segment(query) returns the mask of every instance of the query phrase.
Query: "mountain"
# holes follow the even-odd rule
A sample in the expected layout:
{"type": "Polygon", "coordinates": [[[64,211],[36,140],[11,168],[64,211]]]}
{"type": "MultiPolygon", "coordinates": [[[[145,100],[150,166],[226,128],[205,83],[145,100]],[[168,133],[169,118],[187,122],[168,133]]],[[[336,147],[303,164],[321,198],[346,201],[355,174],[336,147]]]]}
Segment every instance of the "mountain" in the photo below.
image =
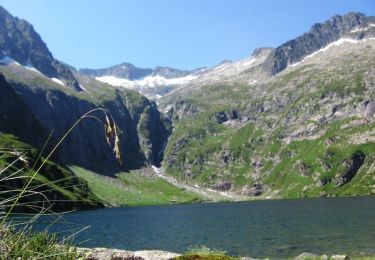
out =
{"type": "Polygon", "coordinates": [[[65,67],[62,63],[53,58],[53,57],[46,45],[35,31],[32,25],[24,20],[14,17],[7,12],[4,8],[0,6],[0,42],[1,46],[0,59],[4,60],[10,57],[30,69],[36,69],[48,77],[60,80],[70,87],[76,90],[81,90],[78,82],[74,77],[69,69],[65,67]]]}
{"type": "Polygon", "coordinates": [[[367,17],[360,13],[349,13],[343,16],[336,15],[324,23],[320,23],[313,25],[310,31],[299,37],[293,40],[289,41],[275,49],[271,55],[268,58],[264,65],[265,70],[269,73],[273,75],[285,69],[289,65],[299,62],[309,55],[321,49],[331,43],[343,38],[347,38],[359,40],[362,39],[375,36],[374,30],[372,29],[375,25],[375,17],[367,17]]]}
{"type": "Polygon", "coordinates": [[[80,69],[79,72],[83,74],[94,78],[99,81],[115,86],[124,87],[138,92],[151,99],[157,99],[177,88],[185,85],[198,76],[205,69],[198,69],[190,71],[188,70],[180,70],[169,67],[158,66],[153,69],[147,68],[138,68],[129,63],[124,63],[107,68],[99,69],[80,69]]]}
{"type": "Polygon", "coordinates": [[[118,78],[131,80],[135,80],[140,79],[149,75],[152,74],[153,70],[151,69],[146,69],[138,68],[133,65],[129,63],[121,63],[123,64],[116,65],[108,68],[98,69],[80,69],[79,72],[86,75],[94,77],[112,76],[118,78]]]}
{"type": "MultiPolygon", "coordinates": [[[[2,168],[0,184],[2,191],[0,198],[0,202],[15,195],[15,191],[26,184],[27,179],[22,178],[24,172],[33,172],[32,167],[37,161],[40,150],[48,138],[48,132],[42,127],[37,119],[22,99],[5,80],[5,78],[0,73],[0,101],[1,105],[0,110],[0,164],[2,168]],[[20,172],[14,177],[15,172],[21,168],[25,170],[20,172]],[[10,168],[4,167],[13,164],[10,168]]],[[[104,206],[99,202],[97,197],[89,190],[86,182],[76,176],[69,170],[51,161],[47,161],[37,178],[31,183],[31,187],[37,192],[43,192],[50,200],[51,205],[51,210],[57,211],[61,211],[83,209],[90,209],[104,206]]],[[[45,201],[42,195],[37,195],[31,196],[24,196],[20,201],[21,204],[26,204],[29,206],[17,207],[16,211],[32,211],[39,207],[45,207],[45,201]]]]}
{"type": "Polygon", "coordinates": [[[40,37],[29,23],[13,16],[0,6],[0,78],[1,82],[0,136],[10,134],[21,140],[24,144],[41,149],[51,132],[51,145],[56,144],[79,118],[89,111],[99,108],[105,109],[112,117],[118,126],[121,133],[119,143],[123,163],[121,164],[116,160],[112,150],[106,143],[104,125],[100,122],[105,122],[104,112],[98,111],[91,113],[90,117],[81,121],[64,140],[53,158],[53,162],[65,167],[75,165],[105,175],[112,176],[121,171],[152,165],[159,165],[163,156],[163,149],[171,130],[170,122],[158,110],[156,104],[143,96],[133,91],[111,86],[84,75],[68,65],[56,60],[40,37]]]}
{"type": "Polygon", "coordinates": [[[375,27],[374,18],[358,13],[350,13],[343,16],[335,16],[326,22],[314,25],[309,32],[274,49],[258,49],[250,58],[237,62],[225,62],[181,88],[159,99],[159,106],[173,121],[174,129],[167,145],[163,163],[165,171],[181,181],[223,191],[230,191],[245,195],[267,198],[286,198],[374,194],[375,124],[374,120],[375,106],[374,85],[375,79],[375,27]]]}
{"type": "MultiPolygon", "coordinates": [[[[161,166],[166,174],[187,185],[197,185],[201,188],[236,193],[242,196],[259,196],[263,198],[285,198],[374,194],[375,124],[375,83],[375,18],[358,13],[336,16],[323,23],[313,25],[310,31],[275,48],[257,48],[250,56],[238,61],[226,60],[214,67],[187,71],[166,67],[142,68],[126,63],[103,69],[76,69],[55,59],[39,36],[27,22],[11,16],[5,9],[0,9],[0,75],[2,107],[0,111],[0,137],[13,143],[20,142],[19,146],[41,147],[46,136],[53,131],[51,143],[55,144],[80,117],[89,111],[102,108],[109,112],[121,131],[119,143],[123,165],[116,161],[112,150],[106,143],[102,122],[106,120],[102,112],[97,111],[79,123],[61,145],[51,163],[67,171],[62,174],[55,172],[48,176],[71,176],[78,179],[67,167],[83,169],[80,176],[95,181],[89,185],[104,196],[109,196],[95,185],[105,179],[108,186],[118,172],[152,165],[161,166]],[[139,93],[157,100],[157,104],[139,93]],[[39,133],[36,137],[25,129],[39,133]],[[89,171],[108,176],[93,175],[89,171]],[[19,110],[13,109],[19,103],[19,110]]],[[[90,198],[91,193],[82,194],[81,198],[90,198]]]]}

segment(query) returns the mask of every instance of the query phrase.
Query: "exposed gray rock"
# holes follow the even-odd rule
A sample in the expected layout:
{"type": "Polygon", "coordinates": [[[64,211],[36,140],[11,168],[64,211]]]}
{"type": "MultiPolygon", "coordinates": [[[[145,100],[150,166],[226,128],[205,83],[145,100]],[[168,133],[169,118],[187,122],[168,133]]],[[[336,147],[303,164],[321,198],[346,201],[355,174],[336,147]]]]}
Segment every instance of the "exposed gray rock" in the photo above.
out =
{"type": "Polygon", "coordinates": [[[172,103],[165,107],[164,112],[169,119],[173,120],[177,120],[197,114],[201,111],[199,107],[196,105],[188,102],[180,101],[175,101],[177,102],[172,102],[172,103]]]}
{"type": "Polygon", "coordinates": [[[164,251],[157,250],[143,251],[135,251],[135,252],[124,250],[115,249],[101,248],[77,248],[78,252],[79,252],[89,260],[167,260],[175,258],[181,255],[180,254],[164,251]]]}
{"type": "Polygon", "coordinates": [[[0,5],[0,43],[2,54],[8,56],[25,66],[31,66],[47,76],[53,78],[57,78],[63,81],[68,86],[76,90],[80,91],[81,89],[77,80],[73,75],[69,68],[59,61],[54,58],[41,38],[38,33],[34,30],[33,26],[24,20],[14,17],[10,14],[2,7],[0,5]]]}
{"type": "MultiPolygon", "coordinates": [[[[363,14],[359,13],[350,13],[343,16],[336,15],[324,23],[320,23],[313,25],[310,31],[295,39],[287,42],[274,50],[264,63],[264,69],[273,75],[285,69],[289,65],[301,61],[306,56],[341,38],[341,37],[349,35],[353,29],[360,28],[364,28],[375,22],[375,17],[367,17],[363,14]]],[[[366,37],[365,33],[360,35],[353,35],[353,37],[366,37]]]]}
{"type": "Polygon", "coordinates": [[[132,80],[139,79],[149,75],[153,72],[153,70],[149,68],[138,68],[133,65],[129,63],[122,63],[117,65],[106,68],[98,69],[80,69],[79,72],[86,75],[94,77],[109,76],[113,76],[118,78],[122,78],[132,80]]]}
{"type": "Polygon", "coordinates": [[[140,257],[146,260],[166,260],[173,259],[181,255],[176,253],[166,251],[154,250],[146,250],[144,251],[138,251],[134,252],[134,256],[136,257],[140,257]]]}

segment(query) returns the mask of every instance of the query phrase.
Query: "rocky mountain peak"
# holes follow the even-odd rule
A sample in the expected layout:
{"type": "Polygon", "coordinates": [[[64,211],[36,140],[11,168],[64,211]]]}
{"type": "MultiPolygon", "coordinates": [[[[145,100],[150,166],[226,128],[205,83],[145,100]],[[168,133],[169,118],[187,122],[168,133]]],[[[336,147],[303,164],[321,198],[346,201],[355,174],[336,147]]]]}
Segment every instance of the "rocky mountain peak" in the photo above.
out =
{"type": "Polygon", "coordinates": [[[267,47],[262,47],[258,48],[254,49],[254,50],[251,56],[255,57],[262,56],[265,54],[267,54],[275,48],[267,47]]]}
{"type": "Polygon", "coordinates": [[[154,76],[161,76],[165,78],[177,78],[185,76],[191,73],[191,71],[185,70],[181,70],[169,67],[162,66],[159,66],[155,67],[151,75],[154,76]]]}
{"type": "Polygon", "coordinates": [[[351,12],[343,16],[337,15],[334,16],[325,23],[326,26],[330,26],[331,28],[335,28],[342,32],[346,32],[357,26],[367,26],[372,17],[367,17],[363,14],[361,13],[351,12]]]}
{"type": "Polygon", "coordinates": [[[26,21],[13,16],[0,6],[0,49],[4,57],[5,55],[25,66],[33,67],[34,68],[48,77],[62,80],[66,85],[80,91],[79,83],[72,74],[70,70],[54,58],[48,48],[39,35],[34,29],[33,26],[26,21]]]}
{"type": "Polygon", "coordinates": [[[106,68],[96,69],[87,69],[87,68],[78,70],[82,73],[86,75],[94,77],[113,76],[119,78],[131,80],[135,80],[140,79],[147,76],[151,74],[153,70],[149,68],[139,68],[130,63],[125,62],[123,63],[106,68]]]}
{"type": "Polygon", "coordinates": [[[357,38],[361,39],[374,36],[375,34],[375,17],[371,16],[365,16],[364,14],[352,12],[342,16],[338,15],[334,16],[326,22],[314,24],[309,31],[301,36],[285,43],[275,49],[267,59],[263,66],[265,70],[269,75],[273,75],[285,69],[289,65],[300,61],[305,57],[335,41],[339,40],[341,38],[357,38]]]}

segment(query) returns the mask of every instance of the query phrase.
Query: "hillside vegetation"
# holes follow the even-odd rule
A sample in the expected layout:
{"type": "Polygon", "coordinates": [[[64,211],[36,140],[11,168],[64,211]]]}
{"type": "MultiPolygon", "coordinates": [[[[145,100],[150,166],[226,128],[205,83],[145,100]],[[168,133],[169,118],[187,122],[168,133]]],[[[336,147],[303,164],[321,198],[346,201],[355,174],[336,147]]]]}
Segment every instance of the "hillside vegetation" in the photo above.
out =
{"type": "Polygon", "coordinates": [[[162,100],[161,106],[169,111],[169,116],[175,119],[173,133],[166,149],[164,167],[169,174],[191,183],[200,183],[217,189],[234,191],[252,196],[280,198],[291,198],[321,196],[365,195],[374,193],[375,124],[373,117],[374,110],[375,68],[375,40],[369,40],[356,43],[344,43],[319,53],[295,66],[290,66],[284,71],[264,82],[253,85],[234,82],[225,84],[195,85],[175,92],[162,100]]]}

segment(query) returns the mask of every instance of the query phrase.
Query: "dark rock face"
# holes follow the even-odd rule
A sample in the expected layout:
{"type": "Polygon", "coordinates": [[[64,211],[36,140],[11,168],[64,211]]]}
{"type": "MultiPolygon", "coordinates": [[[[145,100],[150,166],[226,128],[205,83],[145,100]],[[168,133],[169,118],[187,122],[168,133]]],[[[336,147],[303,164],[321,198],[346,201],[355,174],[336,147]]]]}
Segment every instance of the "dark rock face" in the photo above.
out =
{"type": "Polygon", "coordinates": [[[6,81],[2,74],[0,74],[0,133],[8,133],[12,134],[16,136],[21,140],[38,148],[41,148],[41,146],[47,139],[48,133],[41,125],[37,119],[24,102],[22,98],[18,95],[6,81]]]}
{"type": "Polygon", "coordinates": [[[214,189],[222,191],[227,191],[232,187],[232,183],[228,182],[220,182],[222,183],[218,183],[213,186],[214,189]]]}
{"type": "MultiPolygon", "coordinates": [[[[123,160],[122,166],[116,161],[112,150],[105,141],[103,126],[95,120],[89,119],[85,119],[75,128],[61,145],[59,149],[61,162],[65,164],[73,164],[107,175],[111,175],[121,170],[138,168],[150,164],[154,164],[159,165],[163,154],[163,149],[166,141],[170,133],[168,123],[157,110],[155,104],[144,98],[142,103],[133,111],[129,110],[126,97],[123,92],[117,91],[114,100],[108,101],[101,105],[110,112],[121,131],[121,138],[120,142],[123,160]],[[140,137],[149,143],[149,147],[143,147],[140,142],[140,137]],[[148,117],[141,120],[142,111],[148,111],[148,117]],[[140,129],[149,132],[144,138],[140,129]],[[151,153],[146,149],[151,149],[151,153]]],[[[43,127],[49,131],[53,131],[54,140],[59,140],[74,123],[83,115],[97,106],[87,101],[82,100],[58,90],[47,90],[18,84],[13,86],[39,120],[43,127]]],[[[104,120],[102,112],[92,114],[104,120]]]]}
{"type": "Polygon", "coordinates": [[[369,100],[365,101],[362,105],[362,109],[364,116],[368,119],[372,117],[375,113],[375,102],[371,100],[369,100]]]}
{"type": "Polygon", "coordinates": [[[74,77],[70,70],[57,60],[55,60],[40,36],[36,33],[32,25],[25,21],[12,16],[6,10],[0,6],[0,49],[2,54],[10,57],[25,66],[32,66],[48,77],[61,79],[68,86],[77,90],[80,90],[79,83],[74,77]]]}
{"type": "Polygon", "coordinates": [[[229,120],[238,119],[238,112],[234,110],[230,111],[228,111],[218,112],[215,116],[215,120],[220,124],[221,124],[229,120]]]}
{"type": "MultiPolygon", "coordinates": [[[[41,85],[45,83],[28,82],[28,78],[22,82],[8,78],[10,85],[6,84],[5,80],[1,76],[0,81],[2,91],[0,112],[2,124],[0,130],[12,133],[23,138],[29,143],[39,147],[43,145],[49,133],[53,131],[53,140],[59,140],[80,117],[89,111],[98,107],[106,108],[114,118],[120,129],[121,133],[120,147],[123,152],[123,165],[119,165],[114,156],[112,150],[105,142],[103,125],[92,119],[85,119],[75,128],[61,145],[58,158],[60,163],[77,165],[104,174],[111,175],[120,170],[137,168],[151,164],[159,165],[162,159],[165,144],[171,130],[170,122],[163,117],[157,109],[156,104],[138,94],[128,91],[116,90],[113,98],[97,102],[90,98],[80,97],[67,92],[65,87],[53,89],[41,85]],[[10,107],[16,107],[18,103],[20,107],[11,112],[10,107]]],[[[65,84],[77,90],[81,88],[76,78],[80,79],[81,75],[68,66],[54,59],[46,45],[30,24],[10,15],[4,8],[0,7],[0,56],[8,56],[23,65],[32,66],[48,77],[55,77],[63,80],[65,84]]],[[[150,69],[140,71],[132,65],[123,64],[122,73],[132,74],[136,77],[151,73],[150,69]]],[[[103,120],[103,113],[93,114],[103,120]]]]}
{"type": "MultiPolygon", "coordinates": [[[[24,203],[37,207],[46,207],[45,195],[53,204],[51,206],[53,211],[62,211],[82,209],[91,209],[103,207],[102,203],[93,200],[98,200],[92,195],[88,187],[86,182],[78,178],[70,171],[54,163],[47,161],[46,165],[41,169],[40,173],[50,182],[58,182],[62,187],[78,195],[82,200],[71,201],[64,193],[54,189],[46,189],[45,183],[38,180],[34,180],[31,185],[40,187],[35,189],[34,191],[43,193],[44,197],[40,194],[35,194],[31,196],[25,196],[20,200],[20,204],[24,203]]],[[[0,138],[5,134],[12,134],[24,143],[28,144],[35,148],[41,149],[48,137],[48,132],[40,123],[21,96],[15,92],[10,84],[6,80],[0,73],[0,138]]],[[[13,167],[2,173],[2,179],[0,183],[2,191],[6,190],[10,191],[0,195],[0,200],[8,198],[17,194],[17,189],[24,186],[27,179],[17,178],[6,178],[5,176],[15,173],[13,169],[32,168],[40,151],[29,151],[26,155],[27,159],[14,162],[18,157],[17,153],[13,156],[1,156],[8,164],[13,163],[13,167]]],[[[20,206],[14,209],[18,212],[32,212],[32,208],[20,206]]],[[[50,151],[56,140],[51,140],[45,150],[50,151]]],[[[60,149],[50,158],[57,161],[60,154],[60,149]]],[[[6,144],[2,143],[2,148],[7,148],[6,144]]]]}
{"type": "MultiPolygon", "coordinates": [[[[362,33],[350,35],[352,30],[356,28],[364,28],[375,22],[375,17],[367,17],[360,13],[350,13],[343,16],[336,15],[324,23],[320,23],[313,25],[310,31],[295,39],[287,42],[274,50],[267,59],[263,67],[271,76],[283,70],[289,65],[300,61],[308,55],[345,36],[357,37],[358,38],[363,38],[367,36],[366,34],[362,33]]],[[[366,33],[373,35],[370,30],[366,33]]]]}
{"type": "Polygon", "coordinates": [[[262,183],[254,183],[253,186],[242,191],[243,194],[247,196],[259,196],[264,192],[265,188],[262,183]]]}
{"type": "Polygon", "coordinates": [[[358,151],[352,155],[352,157],[350,161],[346,162],[347,163],[349,168],[344,175],[337,177],[334,181],[334,182],[337,186],[341,186],[351,181],[355,176],[363,164],[365,160],[365,156],[366,157],[364,153],[358,151]]]}

